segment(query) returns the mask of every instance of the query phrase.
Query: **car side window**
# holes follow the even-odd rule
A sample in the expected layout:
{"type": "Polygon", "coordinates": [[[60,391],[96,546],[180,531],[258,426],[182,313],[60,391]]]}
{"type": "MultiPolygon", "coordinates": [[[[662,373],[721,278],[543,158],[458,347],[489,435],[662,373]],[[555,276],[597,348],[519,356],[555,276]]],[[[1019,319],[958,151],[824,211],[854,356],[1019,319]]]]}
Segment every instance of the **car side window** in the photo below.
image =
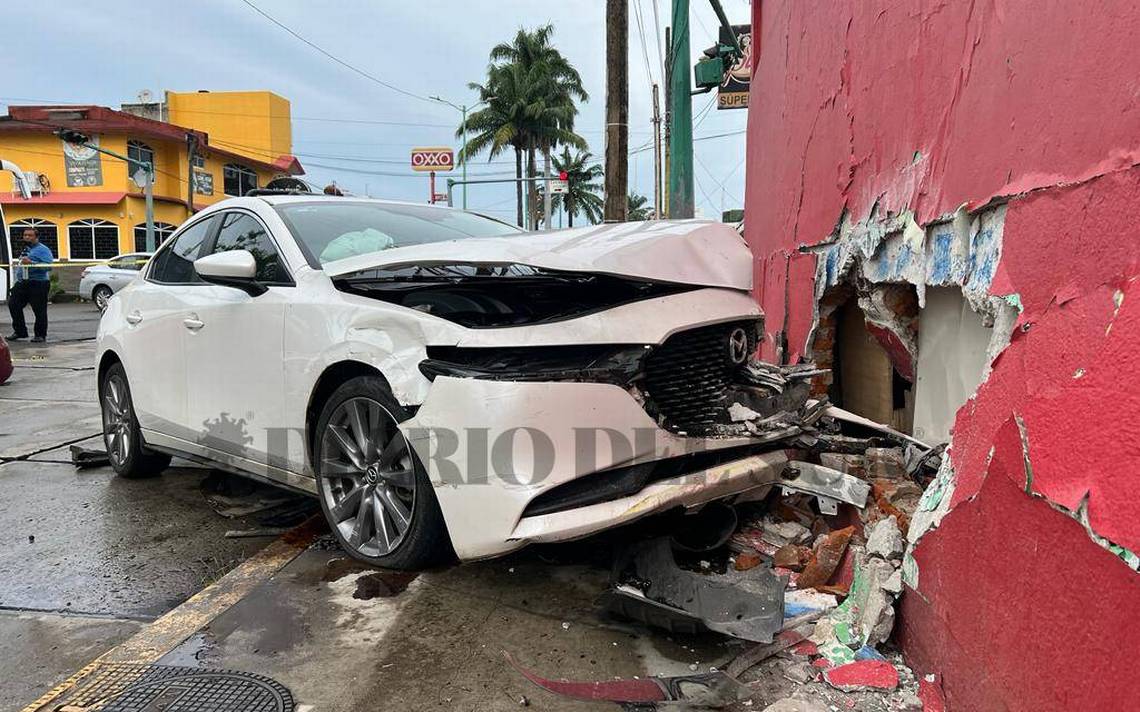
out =
{"type": "Polygon", "coordinates": [[[138,271],[143,265],[145,258],[139,255],[129,255],[116,258],[110,261],[109,266],[116,269],[138,271]]]}
{"type": "Polygon", "coordinates": [[[209,235],[213,219],[205,219],[188,228],[156,255],[153,259],[154,266],[149,273],[149,278],[157,282],[172,284],[190,284],[203,282],[193,268],[193,263],[201,254],[205,240],[209,235]]]}
{"type": "Polygon", "coordinates": [[[256,279],[265,284],[292,284],[292,280],[282,260],[275,244],[269,236],[266,228],[256,219],[245,213],[231,212],[223,215],[221,224],[213,250],[213,254],[234,250],[245,250],[251,253],[255,260],[257,268],[256,279]]]}

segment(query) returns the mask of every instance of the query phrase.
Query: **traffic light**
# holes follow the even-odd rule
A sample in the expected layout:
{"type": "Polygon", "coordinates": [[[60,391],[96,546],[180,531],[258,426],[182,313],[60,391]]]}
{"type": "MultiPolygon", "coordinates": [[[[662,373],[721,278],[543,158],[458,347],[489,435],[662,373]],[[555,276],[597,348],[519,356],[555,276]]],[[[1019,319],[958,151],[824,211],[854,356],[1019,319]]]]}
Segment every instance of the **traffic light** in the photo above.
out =
{"type": "Polygon", "coordinates": [[[560,171],[558,176],[559,180],[566,181],[569,179],[569,175],[567,171],[560,171]]]}

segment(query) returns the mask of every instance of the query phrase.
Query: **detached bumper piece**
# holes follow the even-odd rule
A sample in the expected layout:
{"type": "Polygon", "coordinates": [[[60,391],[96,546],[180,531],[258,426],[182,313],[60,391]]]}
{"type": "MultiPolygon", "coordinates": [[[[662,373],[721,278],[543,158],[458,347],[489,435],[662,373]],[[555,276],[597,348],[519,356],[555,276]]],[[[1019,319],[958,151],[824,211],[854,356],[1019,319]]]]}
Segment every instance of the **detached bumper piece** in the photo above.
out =
{"type": "Polygon", "coordinates": [[[670,628],[676,625],[683,629],[691,625],[693,630],[706,629],[754,642],[770,642],[783,625],[785,582],[766,567],[756,567],[746,571],[728,570],[725,574],[701,573],[682,569],[675,561],[671,539],[663,537],[630,547],[615,563],[615,572],[620,583],[609,595],[609,601],[618,612],[648,623],[667,621],[670,628]]]}

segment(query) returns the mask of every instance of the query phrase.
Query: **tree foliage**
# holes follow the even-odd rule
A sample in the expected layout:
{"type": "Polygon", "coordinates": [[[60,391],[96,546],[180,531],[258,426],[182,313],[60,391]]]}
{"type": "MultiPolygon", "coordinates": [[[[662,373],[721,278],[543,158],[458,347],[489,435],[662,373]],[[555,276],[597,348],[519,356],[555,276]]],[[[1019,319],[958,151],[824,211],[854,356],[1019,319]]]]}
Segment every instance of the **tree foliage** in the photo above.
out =
{"type": "MultiPolygon", "coordinates": [[[[520,28],[513,39],[492,47],[485,82],[468,84],[486,105],[468,115],[466,124],[461,124],[455,135],[462,137],[466,128],[468,140],[461,153],[461,161],[485,152],[489,161],[509,150],[514,150],[517,180],[523,178],[523,160],[525,156],[527,176],[534,177],[536,151],[548,154],[558,146],[571,146],[585,151],[586,141],[574,132],[574,121],[578,111],[575,101],[588,101],[588,96],[578,72],[551,43],[552,25],[545,25],[532,30],[520,28]]],[[[522,182],[517,184],[516,199],[519,224],[523,225],[522,182]]],[[[536,203],[537,192],[532,181],[529,188],[532,210],[536,203]]]]}

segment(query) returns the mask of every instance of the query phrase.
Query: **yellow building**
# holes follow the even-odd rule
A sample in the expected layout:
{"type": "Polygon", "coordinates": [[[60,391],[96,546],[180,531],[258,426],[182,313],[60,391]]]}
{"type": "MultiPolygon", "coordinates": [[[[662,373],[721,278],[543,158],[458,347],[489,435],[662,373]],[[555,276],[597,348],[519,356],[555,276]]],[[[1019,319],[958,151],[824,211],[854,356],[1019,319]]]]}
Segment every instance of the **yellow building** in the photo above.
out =
{"type": "Polygon", "coordinates": [[[20,240],[21,227],[35,226],[42,240],[60,260],[104,259],[145,249],[145,204],[143,191],[125,161],[63,142],[54,132],[64,129],[82,132],[101,148],[153,164],[155,169],[154,212],[158,243],[193,212],[232,195],[241,195],[279,176],[303,174],[300,164],[291,154],[290,102],[268,91],[244,92],[167,92],[163,102],[124,105],[121,111],[99,106],[12,106],[0,120],[0,158],[17,165],[37,189],[29,200],[20,196],[9,173],[0,172],[0,199],[12,244],[20,240]]]}

